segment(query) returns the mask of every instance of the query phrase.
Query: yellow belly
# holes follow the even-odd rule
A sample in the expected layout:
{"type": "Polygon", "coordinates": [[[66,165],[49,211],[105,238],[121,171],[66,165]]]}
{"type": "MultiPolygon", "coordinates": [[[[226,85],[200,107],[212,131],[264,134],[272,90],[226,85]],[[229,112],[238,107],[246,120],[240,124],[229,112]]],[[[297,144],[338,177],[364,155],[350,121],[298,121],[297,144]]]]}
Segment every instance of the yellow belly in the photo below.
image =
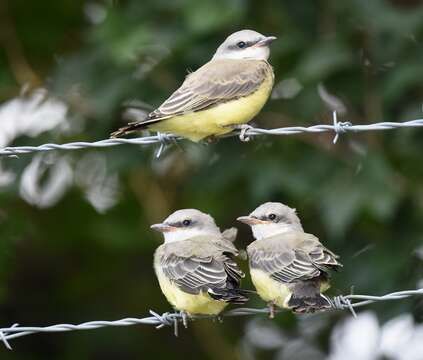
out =
{"type": "MultiPolygon", "coordinates": [[[[260,270],[255,269],[251,269],[250,272],[252,281],[260,297],[267,302],[273,301],[277,306],[281,307],[288,308],[287,303],[290,298],[291,292],[286,285],[273,279],[267,274],[260,270]]],[[[330,283],[325,281],[321,283],[320,288],[321,293],[322,293],[330,288],[330,283]]]]}
{"type": "Polygon", "coordinates": [[[251,269],[250,272],[252,281],[256,289],[258,294],[264,301],[268,302],[272,302],[280,307],[287,307],[286,303],[289,299],[291,293],[287,286],[273,279],[267,274],[260,270],[255,269],[251,269]]]}
{"type": "Polygon", "coordinates": [[[176,285],[172,283],[160,272],[157,273],[161,290],[169,302],[175,309],[184,311],[190,314],[200,314],[217,315],[227,306],[226,302],[215,300],[210,297],[207,293],[201,293],[197,295],[188,294],[179,289],[176,285]]]}
{"type": "Polygon", "coordinates": [[[268,77],[259,88],[259,89],[249,96],[217,105],[205,110],[189,113],[160,121],[160,122],[150,125],[149,129],[160,132],[171,133],[182,136],[196,142],[210,136],[219,136],[230,132],[234,130],[226,126],[233,125],[245,124],[255,117],[265,104],[270,94],[273,84],[273,77],[270,73],[268,77]]]}

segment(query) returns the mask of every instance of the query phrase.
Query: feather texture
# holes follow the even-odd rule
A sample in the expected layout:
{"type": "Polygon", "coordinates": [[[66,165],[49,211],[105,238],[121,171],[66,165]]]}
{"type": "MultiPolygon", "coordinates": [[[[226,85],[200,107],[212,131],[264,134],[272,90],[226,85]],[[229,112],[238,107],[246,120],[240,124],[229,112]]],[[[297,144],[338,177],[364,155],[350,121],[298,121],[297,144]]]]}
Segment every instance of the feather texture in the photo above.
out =
{"type": "Polygon", "coordinates": [[[246,123],[252,119],[260,110],[269,97],[273,85],[274,77],[272,68],[268,62],[263,60],[245,60],[221,59],[208,62],[196,71],[188,75],[182,85],[158,108],[152,112],[144,119],[139,119],[113,133],[111,137],[117,137],[144,128],[148,128],[155,131],[170,132],[187,137],[194,141],[198,141],[205,137],[213,135],[220,135],[232,131],[226,126],[246,123]],[[236,100],[244,99],[236,105],[236,100]],[[247,101],[247,97],[254,95],[251,99],[247,101]],[[201,111],[201,116],[196,114],[201,111]]]}
{"type": "Polygon", "coordinates": [[[323,274],[328,275],[328,271],[342,266],[337,260],[338,256],[323,246],[315,236],[305,233],[295,231],[256,241],[249,245],[247,249],[250,261],[250,268],[255,269],[262,270],[275,280],[285,283],[291,283],[296,281],[313,279],[319,277],[323,274]]]}
{"type": "Polygon", "coordinates": [[[239,288],[241,279],[244,275],[233,258],[238,254],[233,244],[223,239],[213,239],[201,236],[175,243],[163,244],[155,252],[155,269],[161,286],[165,293],[172,292],[168,299],[174,306],[181,310],[191,311],[188,309],[182,309],[178,301],[182,299],[185,303],[186,297],[182,293],[191,295],[195,307],[195,296],[198,296],[203,303],[208,295],[209,302],[220,302],[242,304],[248,300],[244,292],[239,288]],[[175,297],[172,290],[168,290],[171,286],[177,287],[179,296],[175,297]],[[163,288],[165,278],[167,289],[163,288]]]}

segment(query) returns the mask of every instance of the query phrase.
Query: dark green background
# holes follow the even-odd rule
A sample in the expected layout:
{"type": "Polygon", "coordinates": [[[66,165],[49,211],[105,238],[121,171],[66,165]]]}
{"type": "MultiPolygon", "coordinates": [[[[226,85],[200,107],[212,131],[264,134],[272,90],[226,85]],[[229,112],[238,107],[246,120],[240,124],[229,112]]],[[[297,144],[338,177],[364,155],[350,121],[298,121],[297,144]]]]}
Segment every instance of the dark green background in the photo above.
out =
{"type": "MultiPolygon", "coordinates": [[[[336,145],[332,144],[333,134],[298,135],[286,137],[260,137],[246,144],[233,137],[211,145],[184,143],[169,147],[162,159],[154,159],[155,147],[125,146],[96,150],[106,157],[108,173],[117,174],[120,181],[119,202],[101,215],[86,200],[81,189],[74,185],[55,206],[41,210],[19,198],[18,181],[0,191],[0,325],[44,325],[146,316],[150,308],[162,313],[171,309],[160,292],[152,268],[152,255],[162,238],[149,229],[149,224],[159,221],[178,208],[195,207],[213,215],[221,227],[239,226],[238,247],[245,248],[252,238],[247,228],[233,220],[266,201],[282,201],[297,209],[306,230],[318,236],[327,247],[341,255],[345,268],[334,277],[331,295],[348,294],[353,285],[356,293],[379,294],[416,287],[422,276],[422,263],[418,250],[423,244],[423,129],[410,129],[342,136],[336,145]]],[[[295,97],[271,99],[254,122],[262,128],[331,123],[330,109],[316,91],[320,82],[348,108],[341,119],[361,124],[383,121],[404,121],[422,117],[423,89],[423,8],[418,0],[284,1],[209,0],[77,1],[3,0],[0,4],[0,101],[17,96],[25,83],[31,88],[43,86],[69,106],[69,120],[81,125],[71,136],[48,131],[36,138],[20,137],[13,144],[22,145],[102,139],[122,124],[122,103],[135,98],[157,107],[181,82],[189,69],[194,70],[206,62],[223,39],[232,32],[246,27],[277,37],[270,60],[275,69],[276,84],[294,77],[303,87],[295,97]],[[104,21],[94,25],[86,14],[94,5],[106,14],[104,21]]],[[[162,359],[184,358],[225,359],[240,358],[247,318],[228,319],[222,324],[198,320],[176,340],[168,327],[159,331],[149,326],[114,328],[62,334],[33,335],[13,341],[14,353],[0,348],[1,358],[20,359],[103,359],[129,358],[162,359]]],[[[407,311],[412,313],[418,323],[423,320],[423,303],[416,299],[371,306],[382,322],[407,311]]],[[[327,353],[331,328],[349,312],[314,316],[315,323],[326,320],[312,344],[327,353]]],[[[274,321],[289,335],[297,339],[304,335],[296,317],[284,313],[274,321]]],[[[31,161],[32,155],[24,155],[19,159],[3,159],[3,166],[18,173],[31,161]]],[[[91,150],[68,152],[72,164],[91,150]]],[[[273,351],[258,351],[257,358],[273,358],[273,351]]],[[[252,299],[250,306],[264,306],[260,299],[252,299]]],[[[243,286],[251,286],[248,278],[243,286]]]]}

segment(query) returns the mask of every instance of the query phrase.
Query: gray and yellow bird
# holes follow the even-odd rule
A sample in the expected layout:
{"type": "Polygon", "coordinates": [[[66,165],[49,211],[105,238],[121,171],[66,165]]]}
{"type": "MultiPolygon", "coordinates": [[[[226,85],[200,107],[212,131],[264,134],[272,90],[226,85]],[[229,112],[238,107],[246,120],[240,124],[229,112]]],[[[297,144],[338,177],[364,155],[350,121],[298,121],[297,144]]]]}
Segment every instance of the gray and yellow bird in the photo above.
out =
{"type": "Polygon", "coordinates": [[[239,288],[241,279],[244,275],[233,258],[238,255],[238,251],[233,244],[234,237],[237,233],[232,230],[222,233],[211,216],[195,209],[183,209],[175,212],[159,224],[152,225],[151,228],[164,234],[164,244],[158,247],[154,256],[154,267],[161,290],[171,305],[182,313],[184,317],[184,322],[186,326],[186,315],[198,314],[217,315],[229,304],[242,304],[249,300],[245,291],[239,288]]]}
{"type": "Polygon", "coordinates": [[[189,74],[181,86],[158,108],[152,112],[145,118],[138,119],[113,133],[111,137],[118,137],[137,130],[148,129],[153,131],[176,134],[196,142],[205,138],[219,136],[230,132],[239,125],[246,124],[257,115],[270,96],[274,81],[274,75],[272,67],[267,61],[270,53],[269,44],[277,38],[271,36],[267,37],[255,31],[249,30],[243,30],[231,34],[219,47],[211,60],[196,71],[189,74]]]}
{"type": "Polygon", "coordinates": [[[312,312],[330,307],[330,301],[321,293],[329,288],[329,271],[332,269],[336,270],[342,266],[338,260],[338,256],[321,244],[318,238],[311,234],[305,233],[295,210],[276,202],[268,202],[255,209],[250,215],[239,217],[238,220],[251,226],[255,240],[247,247],[252,281],[260,297],[269,303],[270,317],[274,317],[274,306],[288,308],[296,312],[312,312]]]}

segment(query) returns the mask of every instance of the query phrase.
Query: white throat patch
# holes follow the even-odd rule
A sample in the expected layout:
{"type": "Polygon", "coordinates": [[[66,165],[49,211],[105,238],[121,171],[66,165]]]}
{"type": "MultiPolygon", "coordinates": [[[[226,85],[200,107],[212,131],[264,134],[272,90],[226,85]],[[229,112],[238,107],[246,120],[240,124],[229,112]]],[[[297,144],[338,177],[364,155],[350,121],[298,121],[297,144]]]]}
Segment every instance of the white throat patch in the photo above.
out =
{"type": "Polygon", "coordinates": [[[261,224],[253,225],[252,227],[252,231],[255,239],[259,240],[265,238],[271,237],[272,236],[289,232],[293,231],[297,231],[301,230],[294,226],[290,225],[282,224],[272,223],[270,224],[261,224]]]}
{"type": "Polygon", "coordinates": [[[197,236],[216,236],[220,235],[220,230],[214,231],[210,229],[179,229],[177,230],[163,233],[164,237],[165,243],[170,243],[174,242],[187,240],[193,238],[197,236]]]}
{"type": "Polygon", "coordinates": [[[220,51],[218,50],[215,54],[212,59],[234,59],[243,60],[247,59],[258,60],[268,60],[270,53],[269,46],[261,46],[255,47],[253,46],[245,49],[233,50],[228,50],[220,51]]]}

